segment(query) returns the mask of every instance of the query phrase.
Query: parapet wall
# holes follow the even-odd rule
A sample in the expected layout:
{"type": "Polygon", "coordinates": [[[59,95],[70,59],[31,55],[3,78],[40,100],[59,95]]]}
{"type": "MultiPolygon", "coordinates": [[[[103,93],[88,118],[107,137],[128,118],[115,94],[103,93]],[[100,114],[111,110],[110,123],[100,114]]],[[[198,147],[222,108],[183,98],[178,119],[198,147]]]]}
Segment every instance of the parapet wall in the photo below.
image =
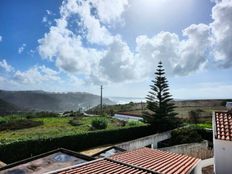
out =
{"type": "Polygon", "coordinates": [[[205,140],[199,143],[194,143],[184,144],[173,146],[163,148],[159,148],[160,150],[173,152],[174,153],[183,154],[193,156],[195,155],[193,154],[198,155],[195,153],[201,153],[205,151],[206,150],[208,150],[208,142],[209,141],[205,140]]]}
{"type": "Polygon", "coordinates": [[[137,149],[143,147],[149,146],[153,148],[157,148],[157,143],[160,141],[162,141],[170,138],[171,136],[171,131],[166,131],[168,132],[159,133],[155,134],[140,138],[130,141],[121,143],[116,145],[116,146],[126,150],[132,150],[137,149]]]}

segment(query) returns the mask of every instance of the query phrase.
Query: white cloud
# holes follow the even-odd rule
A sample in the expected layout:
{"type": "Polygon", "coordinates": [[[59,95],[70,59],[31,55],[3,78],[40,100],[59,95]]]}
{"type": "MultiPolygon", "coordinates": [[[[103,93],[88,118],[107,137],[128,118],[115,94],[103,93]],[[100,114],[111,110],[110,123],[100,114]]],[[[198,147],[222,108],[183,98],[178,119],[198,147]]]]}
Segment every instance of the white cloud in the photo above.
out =
{"type": "Polygon", "coordinates": [[[21,54],[24,50],[26,46],[26,44],[24,42],[21,47],[18,48],[18,53],[21,54]]]}
{"type": "Polygon", "coordinates": [[[57,91],[71,91],[75,90],[77,86],[81,86],[84,85],[84,82],[75,76],[70,74],[66,75],[59,71],[57,71],[48,67],[44,65],[39,65],[41,66],[36,65],[24,71],[19,70],[15,70],[15,68],[10,65],[4,60],[0,62],[0,70],[2,66],[4,67],[4,71],[2,72],[0,71],[0,88],[2,89],[13,90],[34,90],[57,91]]]}
{"type": "Polygon", "coordinates": [[[210,26],[212,30],[212,39],[214,51],[213,53],[215,57],[215,61],[221,66],[226,68],[231,67],[232,67],[232,0],[221,0],[223,1],[219,2],[213,7],[212,12],[212,17],[214,21],[210,24],[210,26]]]}
{"type": "Polygon", "coordinates": [[[183,35],[188,37],[188,39],[187,40],[183,40],[180,44],[180,51],[178,57],[180,58],[175,68],[174,73],[177,74],[188,74],[194,71],[196,71],[200,69],[201,65],[203,65],[207,60],[207,51],[209,47],[209,28],[207,25],[203,24],[195,25],[195,24],[190,26],[183,31],[183,35]]]}
{"type": "Polygon", "coordinates": [[[46,10],[46,12],[49,16],[50,15],[53,13],[49,10],[46,10]]]}
{"type": "Polygon", "coordinates": [[[4,58],[1,62],[0,60],[0,68],[3,68],[5,70],[3,71],[10,72],[14,71],[14,69],[11,65],[10,66],[4,58]]]}
{"type": "Polygon", "coordinates": [[[45,34],[44,38],[39,40],[40,45],[39,47],[39,51],[40,55],[44,58],[48,58],[50,60],[55,60],[56,65],[61,69],[67,72],[72,73],[79,73],[87,75],[90,75],[97,63],[99,58],[99,53],[94,49],[87,49],[83,47],[79,36],[76,35],[72,32],[66,28],[67,24],[65,20],[60,19],[58,20],[57,21],[57,26],[51,27],[49,33],[45,34]]]}
{"type": "Polygon", "coordinates": [[[96,16],[91,14],[92,7],[91,5],[91,1],[81,1],[71,0],[67,0],[62,3],[61,9],[60,7],[61,18],[67,21],[68,21],[69,17],[73,16],[74,15],[78,15],[77,22],[78,26],[84,28],[88,31],[86,37],[89,42],[93,44],[109,44],[112,40],[112,36],[105,26],[100,23],[99,19],[96,18],[96,16]]]}
{"type": "Polygon", "coordinates": [[[100,21],[107,24],[111,24],[117,22],[121,22],[122,20],[122,15],[125,10],[125,9],[128,5],[128,0],[116,0],[118,1],[112,0],[93,0],[91,1],[93,5],[97,10],[100,21]]]}
{"type": "Polygon", "coordinates": [[[140,67],[143,68],[143,72],[145,72],[145,76],[152,73],[155,69],[155,65],[160,61],[164,62],[165,68],[169,73],[172,72],[174,67],[178,60],[178,55],[180,51],[180,42],[179,38],[176,34],[167,32],[160,32],[160,33],[156,35],[151,38],[149,38],[145,35],[137,36],[136,41],[137,46],[136,48],[137,54],[136,54],[141,63],[140,67]]]}
{"type": "Polygon", "coordinates": [[[201,70],[208,64],[212,63],[212,55],[221,57],[215,57],[216,62],[225,67],[231,67],[232,27],[231,17],[232,11],[232,1],[228,0],[218,1],[212,11],[213,22],[210,24],[193,24],[182,30],[182,38],[175,33],[166,32],[162,31],[152,37],[145,35],[136,36],[136,49],[132,50],[126,41],[121,38],[118,34],[114,34],[110,32],[109,26],[123,20],[122,16],[128,5],[128,0],[114,1],[110,1],[88,0],[84,1],[72,0],[65,0],[60,9],[60,18],[56,20],[56,25],[50,27],[50,31],[43,36],[39,41],[39,45],[38,49],[42,58],[54,61],[55,65],[61,70],[75,76],[82,75],[82,79],[89,83],[90,82],[97,84],[105,82],[118,82],[138,80],[148,76],[152,74],[158,61],[162,60],[168,73],[175,75],[187,75],[193,72],[201,70]],[[78,27],[69,27],[74,22],[78,27]],[[210,50],[214,50],[213,54],[209,55],[210,50]]]}
{"type": "Polygon", "coordinates": [[[14,74],[14,80],[19,83],[28,84],[37,84],[44,83],[52,81],[59,81],[60,79],[60,77],[58,75],[59,73],[47,67],[43,66],[35,66],[24,72],[17,70],[14,74]]]}
{"type": "MultiPolygon", "coordinates": [[[[45,34],[44,38],[43,38],[38,41],[40,45],[39,45],[38,49],[41,56],[55,62],[56,66],[62,70],[69,73],[76,74],[81,74],[85,75],[86,81],[93,81],[94,83],[98,83],[108,80],[108,74],[104,78],[102,75],[104,72],[101,72],[101,67],[103,71],[105,70],[104,64],[103,62],[100,69],[99,67],[100,59],[107,59],[103,56],[106,54],[107,50],[99,50],[92,48],[87,48],[82,45],[82,40],[84,36],[76,34],[68,28],[69,21],[69,17],[75,14],[79,14],[83,25],[87,30],[86,37],[89,43],[94,43],[100,45],[105,44],[109,44],[113,41],[116,36],[112,36],[105,26],[102,26],[99,20],[95,16],[91,14],[91,3],[87,1],[80,2],[72,0],[64,1],[61,8],[60,7],[61,18],[56,20],[56,25],[51,27],[49,32],[45,34]]],[[[119,18],[120,14],[118,13],[114,14],[113,21],[119,18]]],[[[96,5],[97,5],[96,1],[94,5],[96,5]]],[[[120,9],[122,7],[119,5],[120,9]]]]}
{"type": "Polygon", "coordinates": [[[2,36],[0,36],[0,43],[2,40],[2,36]]]}
{"type": "Polygon", "coordinates": [[[132,79],[135,79],[137,73],[135,73],[136,66],[133,53],[129,49],[128,45],[119,38],[115,38],[115,40],[109,45],[109,49],[107,51],[105,55],[100,61],[100,68],[102,72],[104,77],[105,77],[110,81],[115,82],[119,82],[132,79]]]}
{"type": "Polygon", "coordinates": [[[48,21],[47,16],[45,16],[42,18],[42,22],[45,23],[48,21]]]}
{"type": "Polygon", "coordinates": [[[137,52],[137,56],[142,60],[145,68],[144,71],[147,71],[148,74],[154,71],[154,67],[160,60],[164,63],[166,71],[170,74],[174,74],[185,75],[198,70],[202,64],[206,62],[207,58],[205,54],[207,50],[209,41],[208,40],[208,34],[209,30],[207,25],[203,24],[197,25],[192,25],[187,28],[183,30],[183,35],[187,37],[186,39],[180,40],[178,36],[174,33],[165,32],[161,32],[149,39],[146,35],[138,36],[136,39],[137,49],[136,47],[137,52]]]}

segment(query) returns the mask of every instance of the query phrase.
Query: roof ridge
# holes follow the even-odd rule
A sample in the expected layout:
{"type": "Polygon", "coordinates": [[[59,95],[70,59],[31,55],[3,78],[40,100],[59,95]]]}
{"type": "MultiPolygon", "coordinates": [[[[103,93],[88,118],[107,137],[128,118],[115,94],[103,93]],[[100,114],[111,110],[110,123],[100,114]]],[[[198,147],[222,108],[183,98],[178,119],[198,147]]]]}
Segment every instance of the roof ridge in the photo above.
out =
{"type": "Polygon", "coordinates": [[[148,172],[154,174],[161,174],[159,173],[145,168],[130,164],[119,161],[113,159],[107,158],[103,159],[109,161],[116,163],[126,166],[141,170],[146,171],[144,172],[148,172]]]}

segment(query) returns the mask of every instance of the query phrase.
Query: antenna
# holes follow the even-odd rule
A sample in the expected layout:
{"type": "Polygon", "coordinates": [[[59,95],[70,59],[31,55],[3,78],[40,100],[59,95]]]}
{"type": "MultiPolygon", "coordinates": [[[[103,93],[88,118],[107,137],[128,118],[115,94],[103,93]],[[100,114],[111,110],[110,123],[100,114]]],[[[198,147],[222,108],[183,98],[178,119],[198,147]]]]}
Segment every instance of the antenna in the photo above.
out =
{"type": "Polygon", "coordinates": [[[103,86],[101,84],[100,90],[101,88],[101,93],[100,102],[100,106],[101,108],[100,107],[101,111],[100,109],[102,115],[102,94],[103,86]]]}

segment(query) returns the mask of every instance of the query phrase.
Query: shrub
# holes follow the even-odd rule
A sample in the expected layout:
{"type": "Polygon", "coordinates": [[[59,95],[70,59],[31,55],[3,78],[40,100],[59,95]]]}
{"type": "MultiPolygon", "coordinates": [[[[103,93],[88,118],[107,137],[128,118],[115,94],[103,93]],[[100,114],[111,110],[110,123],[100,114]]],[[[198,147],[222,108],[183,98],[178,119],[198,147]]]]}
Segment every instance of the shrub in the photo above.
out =
{"type": "Polygon", "coordinates": [[[7,121],[4,117],[0,117],[0,125],[6,123],[7,121]]]}
{"type": "Polygon", "coordinates": [[[91,125],[93,129],[103,129],[107,128],[108,123],[106,119],[104,118],[95,118],[97,119],[92,120],[91,125]]]}
{"type": "Polygon", "coordinates": [[[106,113],[104,113],[100,116],[104,117],[108,117],[110,116],[106,113]]]}
{"type": "Polygon", "coordinates": [[[201,128],[191,127],[183,127],[185,128],[180,128],[172,131],[171,134],[171,138],[172,144],[183,144],[188,143],[201,142],[203,140],[201,134],[200,136],[199,129],[201,128]]]}
{"type": "Polygon", "coordinates": [[[136,126],[141,125],[141,122],[140,121],[130,120],[129,120],[126,125],[129,126],[136,126]]]}
{"type": "Polygon", "coordinates": [[[69,122],[70,125],[74,126],[78,126],[82,125],[79,120],[80,119],[71,119],[69,122]]]}
{"type": "Polygon", "coordinates": [[[121,127],[122,127],[126,126],[127,122],[123,120],[113,119],[110,121],[115,125],[121,127]]]}

